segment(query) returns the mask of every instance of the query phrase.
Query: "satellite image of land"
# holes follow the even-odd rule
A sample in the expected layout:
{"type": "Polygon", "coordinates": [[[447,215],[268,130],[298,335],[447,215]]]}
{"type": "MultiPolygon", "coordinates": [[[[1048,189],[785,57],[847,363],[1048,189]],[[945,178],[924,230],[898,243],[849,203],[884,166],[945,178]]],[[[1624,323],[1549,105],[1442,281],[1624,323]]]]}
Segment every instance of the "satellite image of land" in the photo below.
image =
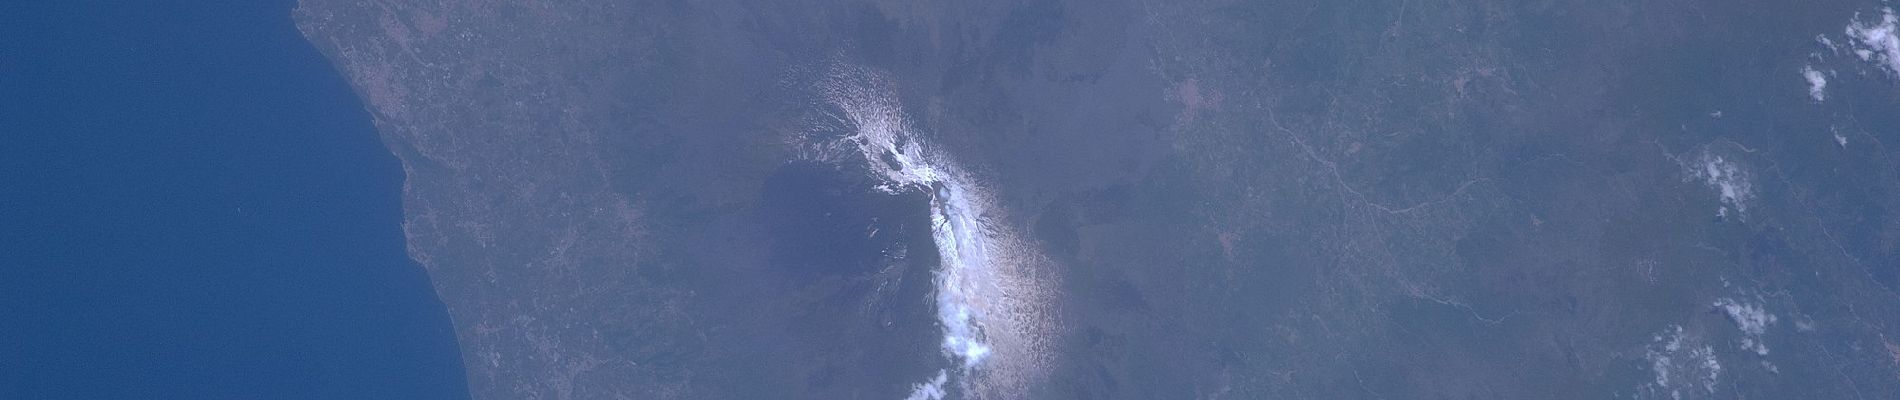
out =
{"type": "Polygon", "coordinates": [[[1900,2],[1867,0],[1472,0],[948,1],[302,0],[293,13],[298,28],[350,83],[404,173],[402,225],[408,255],[424,267],[451,320],[474,399],[1883,399],[1900,398],[1900,147],[1900,73],[1900,2]]]}

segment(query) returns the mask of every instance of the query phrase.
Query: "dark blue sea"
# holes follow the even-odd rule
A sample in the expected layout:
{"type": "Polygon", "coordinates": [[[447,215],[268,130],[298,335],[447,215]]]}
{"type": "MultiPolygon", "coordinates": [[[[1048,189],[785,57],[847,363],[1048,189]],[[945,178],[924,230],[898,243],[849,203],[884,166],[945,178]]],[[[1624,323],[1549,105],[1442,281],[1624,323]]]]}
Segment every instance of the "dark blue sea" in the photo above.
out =
{"type": "Polygon", "coordinates": [[[362,105],[327,61],[299,36],[290,19],[291,1],[194,2],[111,2],[11,1],[0,5],[0,399],[437,399],[469,397],[449,320],[420,267],[406,257],[400,227],[401,167],[381,145],[362,105]]]}

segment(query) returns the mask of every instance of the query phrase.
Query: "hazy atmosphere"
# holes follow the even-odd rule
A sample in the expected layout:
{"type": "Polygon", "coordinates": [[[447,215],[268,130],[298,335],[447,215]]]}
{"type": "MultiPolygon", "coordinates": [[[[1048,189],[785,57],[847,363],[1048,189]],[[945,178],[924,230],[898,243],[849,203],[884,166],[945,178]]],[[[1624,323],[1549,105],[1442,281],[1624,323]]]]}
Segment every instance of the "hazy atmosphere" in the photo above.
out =
{"type": "Polygon", "coordinates": [[[0,200],[0,314],[19,313],[0,332],[0,373],[0,398],[935,399],[1882,399],[1900,395],[1900,164],[1900,60],[1900,18],[1889,1],[947,1],[300,0],[240,12],[219,7],[0,6],[0,39],[1,144],[9,188],[0,200]]]}

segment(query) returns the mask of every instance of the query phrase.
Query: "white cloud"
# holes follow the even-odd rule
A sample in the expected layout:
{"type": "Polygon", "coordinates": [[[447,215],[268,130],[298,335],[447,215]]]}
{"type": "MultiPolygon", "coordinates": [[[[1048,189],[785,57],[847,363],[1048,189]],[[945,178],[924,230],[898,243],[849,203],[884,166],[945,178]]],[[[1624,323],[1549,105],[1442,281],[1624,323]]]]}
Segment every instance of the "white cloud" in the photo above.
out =
{"type": "Polygon", "coordinates": [[[1647,398],[1666,397],[1676,400],[1687,398],[1713,398],[1723,367],[1718,361],[1711,346],[1697,344],[1695,338],[1685,337],[1682,326],[1671,326],[1653,337],[1645,353],[1654,377],[1654,383],[1642,385],[1647,398]]]}
{"type": "Polygon", "coordinates": [[[1768,350],[1762,337],[1766,332],[1768,327],[1777,321],[1777,317],[1767,311],[1759,305],[1745,303],[1729,298],[1722,298],[1714,302],[1713,306],[1723,310],[1742,332],[1741,347],[1763,356],[1768,355],[1768,350]]]}
{"type": "Polygon", "coordinates": [[[947,393],[943,387],[947,381],[947,371],[939,371],[939,373],[931,380],[913,386],[911,394],[906,397],[905,400],[941,400],[945,398],[947,393]]]}
{"type": "Polygon", "coordinates": [[[1814,101],[1819,102],[1824,101],[1826,96],[1827,77],[1824,73],[1809,66],[1804,66],[1802,72],[1803,76],[1808,84],[1808,91],[1809,95],[1814,101]]]}
{"type": "Polygon", "coordinates": [[[1748,200],[1753,197],[1753,187],[1748,175],[1740,166],[1724,157],[1705,152],[1696,165],[1691,167],[1690,174],[1716,190],[1724,207],[1717,210],[1718,215],[1726,216],[1730,207],[1743,217],[1746,216],[1748,200]]]}
{"type": "Polygon", "coordinates": [[[1897,78],[1900,78],[1900,37],[1895,36],[1900,30],[1900,21],[1891,8],[1883,8],[1881,15],[1877,20],[1871,22],[1863,21],[1857,18],[1845,28],[1845,32],[1851,40],[1854,54],[1864,61],[1875,63],[1897,78]]]}

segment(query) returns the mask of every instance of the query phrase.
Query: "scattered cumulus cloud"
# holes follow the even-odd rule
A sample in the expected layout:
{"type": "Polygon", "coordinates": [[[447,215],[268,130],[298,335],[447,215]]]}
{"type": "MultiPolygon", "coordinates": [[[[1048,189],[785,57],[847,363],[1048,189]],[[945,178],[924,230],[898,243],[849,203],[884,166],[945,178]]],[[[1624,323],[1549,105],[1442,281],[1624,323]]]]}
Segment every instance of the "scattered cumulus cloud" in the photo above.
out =
{"type": "Polygon", "coordinates": [[[1723,156],[1705,152],[1697,161],[1690,165],[1690,176],[1701,180],[1707,185],[1717,191],[1723,206],[1717,209],[1718,215],[1726,216],[1731,208],[1738,214],[1746,214],[1748,200],[1753,197],[1753,187],[1749,174],[1736,163],[1723,156]]]}
{"type": "Polygon", "coordinates": [[[1802,73],[1809,86],[1808,92],[1811,99],[1817,102],[1825,101],[1826,95],[1827,78],[1826,74],[1821,71],[1815,69],[1811,66],[1803,66],[1802,73]]]}
{"type": "Polygon", "coordinates": [[[1668,398],[1673,400],[1707,398],[1714,397],[1723,368],[1715,356],[1713,347],[1699,343],[1695,338],[1686,336],[1681,326],[1673,325],[1652,337],[1652,343],[1646,347],[1645,357],[1655,381],[1642,386],[1643,398],[1668,398]]]}
{"type": "Polygon", "coordinates": [[[1876,64],[1895,77],[1900,79],[1900,37],[1895,36],[1900,30],[1900,21],[1891,8],[1882,8],[1880,16],[1872,21],[1866,21],[1858,17],[1845,28],[1845,33],[1851,39],[1852,53],[1863,61],[1876,64]]]}
{"type": "Polygon", "coordinates": [[[1767,311],[1760,305],[1747,303],[1729,298],[1722,298],[1714,302],[1712,306],[1722,310],[1733,323],[1742,331],[1743,335],[1740,344],[1742,348],[1763,356],[1768,355],[1768,349],[1762,337],[1766,332],[1767,328],[1777,321],[1777,317],[1767,311]]]}

